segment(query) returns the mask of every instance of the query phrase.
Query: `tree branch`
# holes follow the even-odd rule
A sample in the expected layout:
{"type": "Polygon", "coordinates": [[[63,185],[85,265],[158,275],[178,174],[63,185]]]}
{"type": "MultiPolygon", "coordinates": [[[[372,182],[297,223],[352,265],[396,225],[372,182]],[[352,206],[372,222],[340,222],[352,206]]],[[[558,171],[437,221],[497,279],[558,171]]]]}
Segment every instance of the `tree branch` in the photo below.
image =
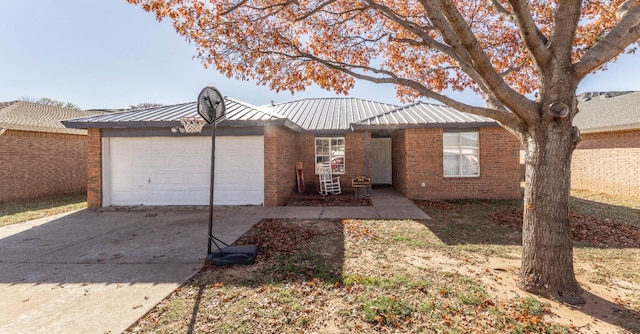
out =
{"type": "Polygon", "coordinates": [[[617,56],[622,52],[630,45],[640,40],[640,4],[627,11],[620,23],[616,26],[602,39],[585,52],[581,60],[574,65],[575,72],[578,78],[581,79],[601,66],[617,56]]]}
{"type": "MultiPolygon", "coordinates": [[[[520,34],[525,44],[533,57],[538,68],[543,68],[549,63],[550,54],[546,46],[548,40],[536,25],[532,15],[528,7],[527,1],[515,0],[509,0],[513,10],[512,14],[515,18],[517,26],[518,24],[520,34]]],[[[496,0],[491,1],[495,3],[499,6],[496,0]]],[[[506,12],[505,8],[501,9],[506,12]]]]}
{"type": "Polygon", "coordinates": [[[365,66],[355,66],[338,62],[323,59],[308,53],[301,52],[296,55],[287,54],[280,52],[270,51],[269,53],[293,59],[316,62],[329,68],[346,74],[354,78],[369,81],[378,84],[394,84],[413,88],[425,97],[440,101],[448,106],[460,111],[491,118],[512,130],[518,129],[521,122],[512,112],[506,110],[478,107],[469,105],[450,98],[442,94],[436,92],[428,88],[417,81],[399,77],[393,72],[365,66]],[[379,77],[365,74],[361,72],[357,72],[353,69],[365,70],[377,74],[383,75],[383,77],[379,77]]]}
{"type": "Polygon", "coordinates": [[[334,0],[330,0],[320,4],[315,8],[307,13],[295,19],[294,21],[299,21],[304,20],[309,17],[315,14],[320,11],[327,6],[336,1],[334,0]]]}
{"type": "Polygon", "coordinates": [[[242,0],[242,1],[226,10],[223,11],[219,14],[222,16],[226,15],[239,8],[244,5],[247,1],[248,0],[242,0]]]}
{"type": "Polygon", "coordinates": [[[526,123],[533,123],[538,115],[527,112],[523,112],[523,110],[537,110],[536,103],[519,94],[506,84],[502,77],[497,72],[475,36],[455,5],[449,0],[438,0],[439,6],[435,8],[430,1],[421,0],[421,3],[425,8],[430,16],[433,15],[432,21],[440,31],[444,30],[443,35],[447,43],[453,46],[456,50],[461,47],[469,58],[474,70],[478,73],[479,78],[471,77],[481,86],[487,87],[483,91],[490,92],[509,109],[518,114],[516,115],[526,123]],[[440,13],[444,13],[444,17],[440,18],[440,13]],[[452,37],[449,31],[454,34],[452,37]],[[440,21],[444,18],[445,22],[440,21]]]}
{"type": "Polygon", "coordinates": [[[549,46],[557,60],[559,60],[561,64],[565,65],[571,64],[572,50],[570,46],[574,44],[576,30],[581,14],[581,0],[563,0],[558,2],[555,14],[552,33],[550,39],[549,46]]]}

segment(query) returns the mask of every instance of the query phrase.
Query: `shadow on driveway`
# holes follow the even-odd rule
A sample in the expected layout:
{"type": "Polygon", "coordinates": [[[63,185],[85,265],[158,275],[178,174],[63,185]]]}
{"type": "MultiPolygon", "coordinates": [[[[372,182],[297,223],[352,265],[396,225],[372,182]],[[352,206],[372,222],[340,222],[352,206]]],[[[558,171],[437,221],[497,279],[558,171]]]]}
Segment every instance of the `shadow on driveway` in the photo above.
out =
{"type": "MultiPolygon", "coordinates": [[[[98,211],[82,210],[69,214],[46,218],[0,228],[0,300],[0,333],[47,332],[118,333],[122,331],[202,267],[207,248],[208,212],[207,207],[174,207],[146,208],[107,209],[98,211]]],[[[214,235],[229,244],[245,233],[266,214],[265,207],[216,207],[214,211],[214,235]]]]}

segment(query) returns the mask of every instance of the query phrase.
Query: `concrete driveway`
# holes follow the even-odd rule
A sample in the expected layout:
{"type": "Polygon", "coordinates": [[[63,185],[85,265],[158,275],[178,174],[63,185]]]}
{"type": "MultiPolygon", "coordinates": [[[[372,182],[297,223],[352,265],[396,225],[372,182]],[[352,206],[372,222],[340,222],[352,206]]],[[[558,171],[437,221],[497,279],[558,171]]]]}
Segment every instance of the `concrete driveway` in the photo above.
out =
{"type": "MultiPolygon", "coordinates": [[[[120,333],[202,267],[207,251],[208,209],[203,207],[185,208],[146,208],[124,210],[80,211],[0,228],[0,333],[120,333]]],[[[214,234],[222,240],[231,243],[264,217],[268,210],[262,207],[215,207],[214,234]]]]}
{"type": "MultiPolygon", "coordinates": [[[[134,207],[125,209],[84,210],[72,213],[0,228],[0,333],[119,333],[123,331],[202,267],[207,251],[208,207],[134,207]]],[[[214,208],[214,235],[227,243],[232,243],[263,218],[331,219],[340,218],[388,219],[430,219],[425,213],[393,189],[375,190],[371,207],[269,207],[247,206],[214,208]]]]}

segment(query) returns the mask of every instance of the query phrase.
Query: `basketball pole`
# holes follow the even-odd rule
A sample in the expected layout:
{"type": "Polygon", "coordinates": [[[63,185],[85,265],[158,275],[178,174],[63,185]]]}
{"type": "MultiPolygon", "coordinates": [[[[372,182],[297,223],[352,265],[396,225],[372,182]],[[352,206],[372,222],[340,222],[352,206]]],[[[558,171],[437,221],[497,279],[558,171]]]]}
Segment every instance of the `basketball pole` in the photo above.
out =
{"type": "Polygon", "coordinates": [[[213,213],[214,191],[214,182],[215,160],[215,148],[216,126],[215,118],[211,124],[212,128],[211,137],[212,137],[211,142],[211,162],[210,181],[209,212],[208,243],[207,254],[211,254],[212,247],[211,246],[213,235],[213,213]]]}

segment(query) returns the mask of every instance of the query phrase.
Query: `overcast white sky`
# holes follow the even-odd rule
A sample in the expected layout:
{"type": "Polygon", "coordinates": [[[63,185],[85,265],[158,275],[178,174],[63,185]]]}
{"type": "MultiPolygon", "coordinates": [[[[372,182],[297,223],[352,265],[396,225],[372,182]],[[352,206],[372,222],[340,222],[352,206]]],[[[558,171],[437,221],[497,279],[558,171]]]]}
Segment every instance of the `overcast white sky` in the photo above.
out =
{"type": "MultiPolygon", "coordinates": [[[[138,6],[129,5],[125,0],[0,0],[0,101],[10,101],[25,97],[46,97],[74,103],[85,109],[110,108],[124,108],[143,102],[170,104],[194,101],[202,88],[213,84],[225,95],[256,105],[266,104],[273,100],[280,102],[309,97],[328,97],[336,95],[313,87],[294,96],[287,92],[277,94],[252,82],[242,82],[225,78],[211,69],[205,70],[198,61],[193,59],[196,49],[178,36],[168,21],[159,24],[153,15],[145,12],[138,6]]],[[[607,71],[593,75],[584,81],[578,91],[640,90],[640,55],[623,57],[607,71]]],[[[393,86],[360,82],[349,95],[382,102],[398,103],[393,86]]],[[[458,98],[468,103],[479,105],[483,101],[471,94],[457,94],[458,98]]]]}

